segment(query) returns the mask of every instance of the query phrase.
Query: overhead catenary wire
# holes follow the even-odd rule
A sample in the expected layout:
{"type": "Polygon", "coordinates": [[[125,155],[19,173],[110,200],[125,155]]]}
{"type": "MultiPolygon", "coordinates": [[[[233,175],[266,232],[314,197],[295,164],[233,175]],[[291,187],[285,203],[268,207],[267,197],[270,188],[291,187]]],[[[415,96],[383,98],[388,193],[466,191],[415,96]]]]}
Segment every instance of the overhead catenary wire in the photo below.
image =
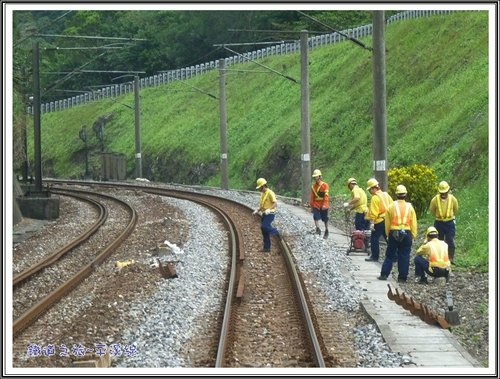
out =
{"type": "Polygon", "coordinates": [[[82,69],[91,63],[105,54],[107,52],[103,52],[82,65],[54,83],[49,87],[45,89],[44,94],[45,95],[55,88],[59,85],[65,82],[77,74],[83,72],[82,69]]]}
{"type": "MultiPolygon", "coordinates": [[[[282,33],[289,34],[299,34],[302,32],[295,30],[273,30],[253,29],[228,29],[228,31],[237,31],[250,32],[271,33],[284,34],[282,33]]],[[[324,34],[324,31],[308,31],[309,34],[324,34]]],[[[296,42],[293,40],[291,41],[283,41],[286,42],[296,42]]]]}
{"type": "MultiPolygon", "coordinates": [[[[42,26],[42,28],[46,29],[48,27],[67,15],[72,12],[73,12],[73,10],[69,10],[62,15],[51,21],[47,24],[42,26]]],[[[29,38],[30,38],[37,35],[36,31],[33,31],[23,38],[13,44],[13,48],[14,47],[23,42],[29,38]]]]}
{"type": "Polygon", "coordinates": [[[237,52],[225,46],[224,47],[225,49],[254,63],[271,71],[281,76],[298,84],[300,84],[298,81],[291,77],[287,75],[285,75],[281,73],[254,60],[250,58],[244,56],[244,55],[237,52]]]}
{"type": "Polygon", "coordinates": [[[372,47],[367,46],[362,42],[344,33],[337,30],[323,22],[301,11],[297,11],[298,13],[327,28],[334,32],[339,34],[345,37],[363,48],[370,51],[373,51],[372,47]]]}
{"type": "Polygon", "coordinates": [[[147,39],[132,38],[124,37],[117,37],[95,36],[73,35],[69,35],[47,34],[35,34],[35,36],[46,37],[68,38],[89,39],[113,40],[130,41],[147,41],[147,39]]]}
{"type": "MultiPolygon", "coordinates": [[[[219,99],[218,97],[208,92],[194,86],[182,80],[177,81],[192,88],[197,91],[206,95],[214,99],[219,99]]],[[[164,73],[169,71],[160,71],[160,73],[164,73]]]]}
{"type": "Polygon", "coordinates": [[[184,81],[179,81],[179,82],[192,88],[199,92],[204,94],[214,99],[219,99],[216,96],[198,88],[184,81]]]}

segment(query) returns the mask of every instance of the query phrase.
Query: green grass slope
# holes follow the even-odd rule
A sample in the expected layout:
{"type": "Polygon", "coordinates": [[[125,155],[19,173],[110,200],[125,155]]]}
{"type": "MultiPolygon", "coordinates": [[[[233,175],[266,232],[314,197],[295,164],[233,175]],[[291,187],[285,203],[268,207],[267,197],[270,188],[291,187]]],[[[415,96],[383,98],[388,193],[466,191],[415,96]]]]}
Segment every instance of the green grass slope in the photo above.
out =
{"type": "MultiPolygon", "coordinates": [[[[457,259],[460,264],[485,270],[488,263],[487,229],[488,199],[487,187],[488,179],[488,16],[486,12],[458,12],[451,15],[435,16],[388,25],[386,30],[387,135],[389,168],[416,164],[426,164],[434,169],[439,179],[448,181],[460,203],[460,212],[457,218],[457,259]]],[[[226,86],[228,129],[229,187],[237,189],[254,189],[256,177],[265,176],[279,195],[300,196],[301,105],[299,85],[252,62],[229,67],[226,86]]],[[[373,146],[373,85],[371,53],[350,42],[316,49],[309,54],[311,137],[311,163],[313,168],[320,168],[333,193],[346,196],[345,180],[353,175],[363,184],[372,174],[373,146]]],[[[219,166],[219,101],[194,90],[191,86],[219,96],[218,71],[188,80],[189,85],[178,83],[141,90],[141,112],[143,176],[159,181],[220,186],[219,166]]],[[[100,117],[111,114],[113,118],[104,127],[106,150],[126,154],[129,177],[134,177],[134,111],[123,104],[134,107],[133,93],[113,101],[109,99],[63,111],[42,115],[42,149],[44,174],[62,177],[80,177],[84,169],[84,149],[78,134],[83,124],[88,126],[92,153],[91,166],[98,166],[99,144],[92,131],[92,125],[100,117]]],[[[265,58],[260,63],[300,81],[300,55],[265,58]]],[[[420,220],[422,229],[433,222],[429,215],[420,220]]],[[[371,38],[362,41],[371,46],[371,38]]]]}

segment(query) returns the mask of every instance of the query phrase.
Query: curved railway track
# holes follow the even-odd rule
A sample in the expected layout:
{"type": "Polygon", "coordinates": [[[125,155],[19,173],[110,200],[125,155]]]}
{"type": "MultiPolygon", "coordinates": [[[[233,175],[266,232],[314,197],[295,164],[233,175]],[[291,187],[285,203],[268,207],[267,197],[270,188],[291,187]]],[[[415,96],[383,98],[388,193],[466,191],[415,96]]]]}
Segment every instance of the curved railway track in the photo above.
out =
{"type": "MultiPolygon", "coordinates": [[[[276,252],[270,270],[255,269],[262,263],[260,249],[245,251],[244,230],[248,228],[248,221],[252,225],[256,224],[255,218],[251,213],[251,209],[240,204],[214,196],[168,189],[158,189],[141,186],[125,185],[136,190],[193,201],[209,208],[216,212],[228,229],[230,236],[231,269],[229,275],[227,295],[217,352],[215,367],[236,367],[258,365],[277,365],[281,367],[291,366],[325,367],[322,349],[318,340],[316,326],[312,320],[302,284],[293,261],[292,254],[285,241],[281,239],[275,248],[276,252]],[[259,288],[266,288],[273,298],[267,308],[263,308],[253,302],[242,299],[245,286],[247,291],[258,292],[257,286],[252,287],[250,278],[257,278],[259,288]],[[265,313],[272,315],[277,309],[279,313],[266,325],[271,329],[268,334],[262,335],[248,325],[247,320],[255,319],[266,323],[265,313]],[[261,358],[251,357],[249,362],[244,362],[250,352],[259,353],[253,348],[261,344],[268,345],[273,354],[263,358],[266,362],[258,362],[261,358]],[[272,270],[273,275],[265,274],[272,270]],[[281,278],[275,282],[273,278],[281,278]],[[279,319],[278,323],[273,322],[279,319]]],[[[260,230],[256,236],[260,244],[260,230]]],[[[246,241],[247,246],[253,243],[246,241]]]]}
{"type": "Polygon", "coordinates": [[[44,268],[49,266],[69,252],[81,244],[99,229],[104,223],[109,215],[107,209],[103,204],[91,199],[84,195],[80,191],[75,192],[56,190],[53,189],[52,192],[59,195],[69,196],[92,205],[98,211],[98,216],[95,222],[75,239],[71,241],[66,245],[56,251],[28,268],[13,276],[13,285],[14,287],[24,281],[44,268]]]}
{"type": "MultiPolygon", "coordinates": [[[[42,314],[85,279],[90,276],[97,266],[110,256],[113,252],[127,237],[133,230],[137,222],[137,214],[134,208],[121,200],[112,196],[103,194],[99,194],[99,196],[118,203],[128,211],[129,219],[124,229],[99,253],[85,265],[75,274],[58,286],[52,291],[40,299],[34,304],[29,306],[27,310],[14,320],[13,327],[13,335],[17,335],[30,325],[42,314]]],[[[58,251],[50,255],[27,270],[15,277],[13,285],[17,289],[21,284],[21,282],[25,282],[43,269],[59,260],[65,254],[80,245],[92,235],[104,222],[107,216],[107,212],[102,205],[97,205],[101,210],[98,225],[93,227],[85,233],[58,251]]],[[[81,195],[85,193],[89,195],[89,191],[72,191],[81,195]]],[[[66,194],[71,190],[65,189],[66,194]]]]}
{"type": "MultiPolygon", "coordinates": [[[[290,250],[283,239],[274,241],[272,254],[264,254],[260,251],[261,243],[260,231],[250,209],[242,205],[229,202],[225,199],[218,198],[203,194],[146,186],[124,185],[124,189],[193,201],[210,208],[216,213],[229,232],[228,243],[231,257],[227,277],[226,301],[217,326],[219,335],[216,349],[212,351],[211,365],[217,367],[326,367],[323,355],[326,351],[319,331],[310,311],[299,273],[297,273],[290,250]],[[263,347],[260,352],[257,346],[263,347]]],[[[93,269],[108,257],[111,251],[108,249],[63,286],[37,305],[37,309],[19,318],[14,325],[14,335],[22,330],[40,314],[47,305],[54,302],[74,287],[85,277],[91,274],[93,269]]],[[[108,188],[117,186],[108,184],[100,185],[92,183],[93,188],[108,188]]],[[[64,190],[52,188],[54,192],[64,190]]],[[[76,182],[72,184],[86,184],[76,182]]]]}

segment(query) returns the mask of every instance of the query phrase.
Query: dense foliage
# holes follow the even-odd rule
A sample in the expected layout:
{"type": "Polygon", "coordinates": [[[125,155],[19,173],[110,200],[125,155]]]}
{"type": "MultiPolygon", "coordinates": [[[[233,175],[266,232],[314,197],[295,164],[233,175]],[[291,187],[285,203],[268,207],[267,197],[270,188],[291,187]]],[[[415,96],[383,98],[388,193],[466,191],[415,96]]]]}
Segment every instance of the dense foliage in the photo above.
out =
{"type": "Polygon", "coordinates": [[[234,48],[241,52],[257,50],[263,46],[258,43],[285,40],[295,40],[299,38],[297,32],[305,28],[313,31],[330,32],[326,26],[341,30],[371,23],[371,11],[307,11],[308,18],[295,11],[109,11],[76,10],[72,11],[14,11],[15,74],[17,89],[25,93],[30,91],[31,76],[31,41],[38,40],[40,44],[42,65],[41,83],[43,102],[70,96],[62,90],[73,91],[82,90],[90,86],[108,84],[120,74],[111,72],[71,73],[80,69],[99,71],[141,71],[145,77],[160,72],[207,62],[232,55],[222,47],[213,45],[241,43],[245,44],[234,48]],[[96,37],[109,37],[109,39],[96,39],[96,37]]]}
{"type": "MultiPolygon", "coordinates": [[[[461,206],[457,218],[457,266],[475,267],[480,270],[488,270],[488,210],[489,133],[488,128],[488,16],[486,12],[458,12],[450,15],[427,17],[388,25],[386,31],[387,65],[387,141],[388,167],[394,168],[424,165],[435,171],[438,180],[448,180],[461,206]]],[[[348,195],[345,185],[347,178],[354,176],[362,183],[373,175],[373,86],[371,53],[350,42],[346,42],[313,50],[309,57],[311,132],[311,165],[321,170],[331,189],[333,211],[340,195],[348,195]]],[[[230,188],[255,190],[255,179],[264,176],[278,194],[299,197],[301,185],[300,136],[300,86],[272,73],[266,73],[254,63],[245,63],[229,74],[226,83],[230,188]]],[[[220,186],[219,105],[217,101],[180,83],[141,90],[142,157],[144,177],[159,181],[220,186]]],[[[129,107],[135,101],[132,93],[116,99],[109,99],[42,116],[43,175],[79,178],[83,172],[85,152],[79,133],[85,124],[89,131],[97,120],[112,115],[104,127],[104,149],[126,155],[128,177],[134,177],[134,113],[129,107]]],[[[266,58],[260,62],[293,78],[300,78],[300,60],[298,54],[266,58]]],[[[189,80],[189,84],[210,93],[218,94],[218,73],[214,71],[189,80]]],[[[99,171],[100,142],[91,131],[89,143],[92,165],[99,171]]],[[[419,220],[419,230],[432,224],[432,219],[425,213],[419,220]]],[[[15,125],[23,125],[20,117],[15,119],[15,125]]],[[[436,181],[428,188],[435,191],[436,181]]],[[[33,138],[30,133],[28,143],[32,145],[33,138]]],[[[371,44],[370,37],[362,41],[371,44]]]]}
{"type": "Polygon", "coordinates": [[[437,177],[433,169],[421,164],[415,164],[410,166],[389,169],[388,174],[389,183],[388,184],[388,192],[394,200],[396,197],[395,191],[397,186],[401,184],[405,186],[408,192],[406,200],[412,203],[418,217],[422,217],[428,209],[430,201],[437,192],[437,177]]]}

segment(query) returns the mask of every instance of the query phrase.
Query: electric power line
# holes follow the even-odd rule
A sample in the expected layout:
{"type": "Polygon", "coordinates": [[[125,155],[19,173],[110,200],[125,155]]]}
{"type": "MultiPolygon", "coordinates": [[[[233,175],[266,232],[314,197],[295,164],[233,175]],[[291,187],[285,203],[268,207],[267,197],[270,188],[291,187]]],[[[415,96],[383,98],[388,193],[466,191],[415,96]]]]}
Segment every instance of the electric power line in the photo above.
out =
{"type": "Polygon", "coordinates": [[[224,47],[225,49],[254,63],[271,71],[281,76],[298,84],[300,84],[298,81],[291,77],[283,74],[277,71],[258,62],[254,60],[244,56],[245,55],[235,52],[237,51],[232,50],[225,46],[224,47]]]}
{"type": "Polygon", "coordinates": [[[363,43],[355,38],[352,37],[344,33],[337,30],[317,19],[313,17],[308,15],[301,11],[297,11],[297,12],[306,17],[323,26],[347,38],[358,45],[370,51],[374,51],[371,47],[367,46],[363,43]]]}
{"type": "MultiPolygon", "coordinates": [[[[42,27],[40,28],[45,29],[65,16],[70,13],[74,11],[72,10],[71,10],[51,21],[47,24],[42,26],[42,27]]],[[[26,36],[15,43],[13,44],[13,48],[14,47],[23,42],[27,39],[37,35],[35,31],[33,31],[26,36]]]]}

